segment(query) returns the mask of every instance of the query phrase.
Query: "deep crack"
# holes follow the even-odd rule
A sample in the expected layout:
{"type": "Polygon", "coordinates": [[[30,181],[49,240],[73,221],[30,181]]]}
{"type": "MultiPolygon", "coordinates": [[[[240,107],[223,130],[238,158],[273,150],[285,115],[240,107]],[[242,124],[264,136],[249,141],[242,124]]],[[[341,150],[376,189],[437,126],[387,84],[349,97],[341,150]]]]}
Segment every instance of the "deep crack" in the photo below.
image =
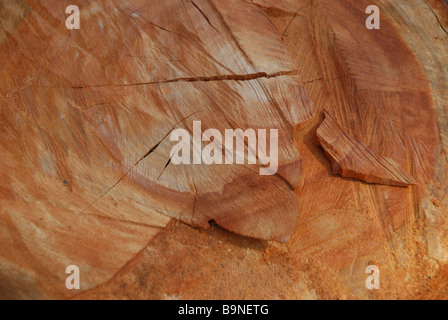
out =
{"type": "MultiPolygon", "coordinates": [[[[162,84],[166,83],[185,82],[203,82],[226,81],[249,81],[258,79],[263,78],[273,78],[281,76],[294,75],[297,73],[297,70],[291,70],[289,71],[281,71],[274,73],[259,72],[250,74],[230,75],[205,76],[201,77],[185,77],[170,79],[155,81],[137,83],[123,84],[119,84],[80,86],[72,86],[68,87],[72,89],[99,88],[104,87],[124,87],[141,86],[162,84]]],[[[68,88],[60,86],[53,86],[50,88],[68,88]]]]}
{"type": "Polygon", "coordinates": [[[158,181],[164,172],[171,162],[171,157],[167,162],[163,169],[159,175],[156,181],[158,181]]]}

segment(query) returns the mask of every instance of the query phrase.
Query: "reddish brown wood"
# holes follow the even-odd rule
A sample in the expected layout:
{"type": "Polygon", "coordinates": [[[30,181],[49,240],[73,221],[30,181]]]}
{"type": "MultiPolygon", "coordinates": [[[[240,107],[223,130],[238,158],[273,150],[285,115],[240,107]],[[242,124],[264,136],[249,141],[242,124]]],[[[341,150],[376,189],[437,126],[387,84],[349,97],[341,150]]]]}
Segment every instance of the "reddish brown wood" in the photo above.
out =
{"type": "MultiPolygon", "coordinates": [[[[386,0],[358,1],[300,0],[89,1],[81,0],[81,31],[65,29],[65,9],[73,0],[13,0],[0,2],[0,183],[0,298],[131,298],[184,299],[193,298],[312,299],[445,297],[448,274],[447,194],[448,166],[446,161],[448,69],[446,35],[447,7],[443,1],[410,0],[403,2],[386,0]],[[278,128],[280,136],[280,170],[277,176],[259,177],[259,166],[174,166],[168,162],[171,146],[166,134],[178,127],[191,131],[193,120],[202,120],[202,128],[278,128]],[[317,141],[326,109],[345,134],[358,146],[361,141],[375,155],[394,160],[401,169],[415,179],[415,186],[401,188],[333,176],[330,162],[317,141]],[[68,291],[65,287],[65,266],[75,264],[81,268],[81,291],[68,291]],[[365,29],[365,8],[373,3],[381,8],[381,31],[365,29]],[[381,269],[381,291],[365,290],[366,265],[375,264],[381,269]],[[285,240],[289,242],[263,241],[252,238],[285,240]],[[211,220],[232,232],[210,225],[211,220]]],[[[354,171],[372,178],[358,163],[354,171]]]]}
{"type": "Polygon", "coordinates": [[[382,157],[378,155],[361,142],[356,140],[343,131],[343,130],[332,116],[326,112],[324,120],[316,132],[320,143],[332,163],[333,174],[338,174],[343,177],[354,178],[370,183],[375,183],[396,186],[402,186],[415,185],[416,181],[407,173],[392,159],[382,157]]]}

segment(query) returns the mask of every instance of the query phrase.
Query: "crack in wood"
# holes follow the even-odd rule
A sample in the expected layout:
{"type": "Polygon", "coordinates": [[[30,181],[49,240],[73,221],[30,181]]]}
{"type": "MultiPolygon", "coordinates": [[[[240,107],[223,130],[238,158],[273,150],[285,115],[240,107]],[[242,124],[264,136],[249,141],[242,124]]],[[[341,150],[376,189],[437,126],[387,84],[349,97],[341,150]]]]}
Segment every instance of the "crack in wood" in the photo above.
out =
{"type": "Polygon", "coordinates": [[[444,33],[448,35],[448,33],[444,26],[442,24],[438,16],[435,12],[433,8],[429,5],[427,1],[425,1],[425,2],[427,6],[435,17],[437,21],[437,22],[443,31],[444,33]]]}
{"type": "Polygon", "coordinates": [[[216,31],[219,33],[220,33],[211,22],[210,20],[205,14],[196,4],[194,1],[190,1],[192,4],[201,14],[206,20],[211,27],[216,31]]]}
{"type": "Polygon", "coordinates": [[[298,13],[302,10],[308,7],[308,5],[305,6],[300,8],[296,11],[286,27],[285,27],[284,31],[281,36],[281,39],[284,40],[284,38],[289,28],[294,20],[297,16],[298,13]]]}
{"type": "MultiPolygon", "coordinates": [[[[202,109],[201,111],[197,111],[184,118],[175,124],[161,140],[157,143],[145,154],[136,162],[122,175],[118,181],[104,192],[98,198],[85,208],[82,212],[84,214],[91,207],[106,195],[122,181],[137,165],[155,151],[158,147],[173,130],[178,125],[192,116],[200,112],[202,112],[202,109]]],[[[159,178],[171,161],[171,157],[164,169],[160,175],[159,174],[159,178]]]]}
{"type": "Polygon", "coordinates": [[[287,71],[281,71],[269,74],[265,72],[260,72],[247,74],[231,75],[204,76],[202,77],[182,77],[178,78],[155,81],[135,83],[126,84],[92,85],[70,86],[69,87],[63,86],[52,86],[49,88],[59,88],[82,89],[92,88],[113,87],[126,87],[141,86],[163,84],[167,83],[186,82],[205,82],[228,81],[249,81],[258,79],[263,78],[273,78],[282,76],[286,76],[295,75],[297,72],[297,70],[291,70],[287,71]]]}

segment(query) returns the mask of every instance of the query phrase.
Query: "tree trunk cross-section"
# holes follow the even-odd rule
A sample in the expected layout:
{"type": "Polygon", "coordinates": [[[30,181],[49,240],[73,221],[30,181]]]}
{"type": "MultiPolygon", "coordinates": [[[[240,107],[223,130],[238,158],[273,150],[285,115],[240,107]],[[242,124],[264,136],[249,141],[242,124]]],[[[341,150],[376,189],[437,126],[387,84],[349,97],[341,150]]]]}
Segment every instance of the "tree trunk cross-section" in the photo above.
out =
{"type": "MultiPolygon", "coordinates": [[[[61,8],[50,1],[16,2],[17,7],[29,6],[33,9],[9,34],[3,43],[2,58],[6,67],[2,69],[2,127],[5,131],[2,140],[3,167],[8,175],[2,187],[8,197],[2,207],[7,223],[5,234],[14,248],[4,248],[3,256],[10,264],[23,264],[23,257],[17,257],[16,252],[39,242],[40,256],[52,255],[59,262],[74,260],[73,253],[86,254],[85,260],[94,254],[83,247],[108,237],[102,229],[117,234],[116,241],[135,242],[146,229],[154,230],[165,225],[168,216],[192,225],[207,228],[212,220],[228,230],[252,237],[285,241],[290,237],[299,213],[297,197],[293,191],[300,181],[301,161],[293,139],[294,127],[313,117],[313,107],[298,76],[296,66],[268,19],[256,6],[240,1],[176,1],[160,1],[149,6],[147,1],[93,1],[82,8],[82,28],[74,33],[55,20],[61,8]],[[201,121],[202,130],[213,128],[223,132],[227,129],[277,129],[279,137],[279,169],[275,176],[260,176],[258,168],[251,165],[210,166],[202,165],[170,165],[170,154],[173,144],[167,137],[173,129],[181,127],[193,133],[193,120],[201,121]],[[82,241],[71,233],[82,236],[89,232],[97,234],[82,241]],[[31,228],[39,231],[35,236],[27,238],[31,228]],[[110,230],[109,224],[116,222],[118,230],[110,230]],[[24,230],[16,230],[17,223],[24,230]],[[20,243],[13,237],[22,237],[20,243]]],[[[43,260],[39,272],[53,269],[43,260]]],[[[36,264],[31,262],[20,267],[34,269],[36,264]]]]}
{"type": "Polygon", "coordinates": [[[389,298],[425,296],[424,288],[437,288],[433,296],[446,297],[448,250],[445,216],[448,211],[447,118],[447,46],[448,6],[442,1],[411,0],[402,5],[392,1],[268,0],[129,0],[79,0],[81,29],[67,30],[65,8],[76,3],[66,0],[13,0],[0,3],[0,167],[0,298],[147,298],[250,298],[389,298]],[[193,135],[193,121],[201,121],[201,130],[278,129],[279,167],[276,175],[260,176],[258,165],[176,165],[170,162],[170,132],[183,128],[193,135]],[[365,267],[373,263],[381,269],[381,291],[365,290],[365,267]],[[365,29],[365,8],[374,3],[381,9],[381,30],[365,29]],[[81,268],[81,291],[67,291],[65,268],[74,264],[81,268]]]}

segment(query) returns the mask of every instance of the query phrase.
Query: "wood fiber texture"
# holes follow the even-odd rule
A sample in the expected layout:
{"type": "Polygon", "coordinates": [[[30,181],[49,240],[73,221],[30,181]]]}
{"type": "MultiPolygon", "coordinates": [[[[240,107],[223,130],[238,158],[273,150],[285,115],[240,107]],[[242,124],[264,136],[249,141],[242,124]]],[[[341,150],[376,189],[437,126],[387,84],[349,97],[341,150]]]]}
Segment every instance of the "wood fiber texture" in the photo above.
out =
{"type": "Polygon", "coordinates": [[[344,131],[329,113],[325,113],[325,118],[316,133],[320,144],[323,148],[332,165],[332,173],[345,177],[358,179],[370,183],[375,183],[402,187],[416,184],[415,179],[402,170],[400,166],[392,159],[386,158],[379,156],[365,145],[349,136],[344,131]]]}
{"type": "Polygon", "coordinates": [[[447,44],[448,8],[444,1],[331,1],[327,0],[81,1],[81,30],[65,29],[65,9],[70,1],[16,0],[0,5],[0,125],[2,132],[0,143],[0,298],[176,299],[323,299],[446,298],[448,293],[447,193],[448,93],[447,44]],[[178,166],[168,163],[172,146],[167,136],[176,127],[192,131],[193,119],[202,121],[202,129],[275,128],[279,130],[279,172],[275,176],[260,177],[257,165],[209,166],[178,166]],[[332,124],[379,159],[392,159],[398,174],[393,178],[360,170],[349,179],[334,174],[330,159],[319,142],[319,128],[328,123],[325,112],[331,115],[332,124]],[[80,292],[65,289],[65,266],[78,264],[82,277],[80,292]],[[381,9],[381,30],[365,29],[365,8],[374,3],[381,9]],[[366,290],[366,266],[374,264],[381,269],[381,290],[366,290]]]}

